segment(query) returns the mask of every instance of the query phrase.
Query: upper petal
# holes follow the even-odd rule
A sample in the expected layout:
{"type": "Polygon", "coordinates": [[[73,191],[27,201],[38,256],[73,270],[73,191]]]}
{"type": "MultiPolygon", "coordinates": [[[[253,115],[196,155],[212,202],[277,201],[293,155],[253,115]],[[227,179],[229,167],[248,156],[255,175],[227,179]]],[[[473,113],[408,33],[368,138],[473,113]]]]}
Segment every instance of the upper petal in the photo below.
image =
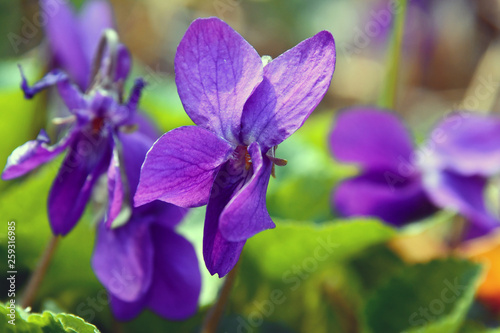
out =
{"type": "Polygon", "coordinates": [[[81,41],[80,31],[78,22],[73,12],[73,10],[67,2],[60,2],[48,0],[42,0],[40,3],[42,10],[48,18],[45,30],[48,38],[52,53],[58,65],[68,72],[82,90],[86,88],[90,79],[90,63],[85,55],[81,41]]]}
{"type": "Polygon", "coordinates": [[[47,145],[50,141],[45,131],[41,130],[36,140],[29,141],[15,149],[8,158],[6,165],[2,174],[2,179],[7,180],[21,176],[32,170],[42,164],[51,160],[68,147],[75,133],[71,131],[59,142],[55,145],[51,146],[47,145]]]}
{"type": "Polygon", "coordinates": [[[267,188],[272,168],[272,163],[267,157],[263,157],[258,143],[254,142],[249,146],[248,150],[252,162],[253,174],[249,181],[234,195],[224,209],[220,217],[219,226],[220,233],[226,240],[234,242],[243,241],[264,230],[276,227],[268,213],[266,205],[266,196],[267,188]]]}
{"type": "Polygon", "coordinates": [[[53,232],[57,235],[65,235],[73,228],[81,216],[91,194],[93,186],[97,180],[108,168],[111,159],[112,143],[110,138],[106,137],[95,137],[88,133],[82,132],[72,143],[69,151],[62,164],[50,191],[48,202],[48,210],[49,218],[53,232]]]}
{"type": "Polygon", "coordinates": [[[470,224],[467,231],[466,236],[468,239],[485,235],[500,226],[500,222],[487,210],[484,198],[487,179],[478,175],[472,176],[465,176],[450,170],[439,170],[432,172],[426,172],[424,179],[425,187],[431,200],[438,206],[456,211],[468,219],[470,224]]]}
{"type": "Polygon", "coordinates": [[[377,217],[391,224],[400,225],[408,223],[429,216],[437,210],[431,202],[423,188],[420,178],[403,178],[393,173],[388,172],[386,173],[378,173],[364,174],[341,182],[334,192],[333,197],[333,204],[339,215],[347,217],[354,216],[368,216],[377,217]]]}
{"type": "Polygon", "coordinates": [[[150,229],[150,222],[134,217],[127,225],[114,229],[109,229],[101,222],[98,227],[95,246],[92,258],[92,267],[97,277],[110,293],[121,301],[130,302],[136,301],[144,297],[149,290],[152,280],[154,264],[153,264],[154,252],[150,229]]]}
{"type": "Polygon", "coordinates": [[[207,207],[204,227],[203,246],[203,253],[206,266],[209,271],[212,275],[217,274],[221,277],[225,276],[237,263],[241,252],[246,241],[233,242],[226,240],[222,235],[219,229],[219,222],[220,216],[226,206],[233,196],[241,186],[241,184],[244,180],[240,174],[234,174],[228,164],[231,162],[226,162],[219,172],[215,181],[215,185],[213,186],[207,207]]]}
{"type": "Polygon", "coordinates": [[[259,142],[264,151],[271,147],[279,144],[301,127],[307,118],[320,102],[330,85],[335,66],[336,57],[334,40],[331,34],[325,30],[306,40],[305,40],[272,61],[264,67],[264,80],[252,95],[245,106],[242,117],[242,128],[241,133],[243,141],[247,144],[255,141],[259,142]]]}
{"type": "Polygon", "coordinates": [[[139,185],[135,197],[135,205],[138,206],[157,199],[184,207],[203,205],[207,202],[213,182],[221,164],[227,160],[234,149],[229,143],[205,129],[195,126],[184,126],[168,132],[158,139],[148,153],[142,167],[139,185]]]}
{"type": "Polygon", "coordinates": [[[441,163],[443,167],[454,170],[465,175],[481,174],[487,176],[500,172],[500,117],[468,113],[455,113],[445,118],[434,130],[428,143],[430,147],[435,147],[435,158],[441,163]]]}
{"type": "Polygon", "coordinates": [[[190,26],[178,47],[175,59],[176,82],[179,95],[187,113],[196,124],[212,131],[230,141],[235,142],[239,137],[243,106],[255,88],[262,80],[262,62],[254,48],[226,23],[217,18],[204,18],[195,20],[190,26]]]}
{"type": "Polygon", "coordinates": [[[155,250],[154,267],[155,267],[154,274],[148,301],[148,306],[155,312],[163,317],[173,320],[182,320],[196,313],[201,287],[201,275],[197,258],[196,253],[192,245],[185,238],[175,233],[173,229],[153,224],[152,233],[155,250]]]}
{"type": "Polygon", "coordinates": [[[99,42],[103,32],[106,29],[114,27],[112,8],[108,1],[100,0],[89,0],[84,3],[81,10],[79,20],[82,38],[81,40],[85,57],[88,63],[91,64],[96,53],[99,42]]]}
{"type": "Polygon", "coordinates": [[[400,169],[406,167],[413,151],[413,147],[412,140],[407,129],[399,118],[394,113],[370,107],[357,107],[346,109],[338,115],[334,128],[330,136],[330,146],[334,157],[343,162],[353,162],[359,164],[365,169],[385,169],[393,171],[397,171],[401,174],[406,174],[400,169]]]}

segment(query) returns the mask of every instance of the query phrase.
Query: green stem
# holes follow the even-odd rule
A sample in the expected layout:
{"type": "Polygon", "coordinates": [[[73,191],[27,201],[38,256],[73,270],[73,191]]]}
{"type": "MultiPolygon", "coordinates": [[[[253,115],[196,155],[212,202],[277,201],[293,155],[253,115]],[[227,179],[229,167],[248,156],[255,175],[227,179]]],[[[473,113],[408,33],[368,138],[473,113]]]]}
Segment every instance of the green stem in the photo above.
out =
{"type": "Polygon", "coordinates": [[[206,316],[202,328],[201,333],[215,333],[224,312],[225,306],[230,295],[232,287],[234,283],[237,273],[238,268],[238,264],[237,264],[227,275],[217,300],[213,307],[209,311],[206,316]]]}
{"type": "Polygon", "coordinates": [[[42,282],[51,260],[54,254],[58,243],[61,237],[53,235],[45,251],[42,255],[39,261],[35,270],[31,276],[21,301],[21,306],[24,308],[32,306],[35,299],[37,293],[42,282]]]}
{"type": "Polygon", "coordinates": [[[401,48],[404,32],[405,19],[407,7],[407,0],[396,0],[397,7],[395,7],[394,14],[395,15],[393,28],[389,46],[386,66],[387,70],[384,83],[379,97],[378,104],[380,107],[385,108],[394,109],[396,104],[397,89],[398,83],[398,77],[401,59],[401,48]]]}

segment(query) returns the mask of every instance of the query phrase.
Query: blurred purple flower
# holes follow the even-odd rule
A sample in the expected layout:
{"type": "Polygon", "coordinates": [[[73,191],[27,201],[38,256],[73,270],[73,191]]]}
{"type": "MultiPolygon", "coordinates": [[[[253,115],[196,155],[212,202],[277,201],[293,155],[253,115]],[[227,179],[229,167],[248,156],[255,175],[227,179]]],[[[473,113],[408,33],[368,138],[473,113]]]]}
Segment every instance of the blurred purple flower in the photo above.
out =
{"type": "Polygon", "coordinates": [[[121,174],[117,171],[121,165],[120,153],[123,148],[118,136],[120,129],[129,129],[136,124],[140,123],[140,130],[156,138],[155,133],[149,133],[150,129],[136,112],[141,92],[145,84],[142,79],[137,79],[132,89],[127,102],[123,103],[123,82],[129,73],[130,57],[125,47],[117,42],[116,34],[112,31],[108,31],[107,35],[109,42],[101,62],[97,64],[93,83],[84,94],[73,84],[65,73],[59,70],[52,71],[30,88],[23,75],[22,86],[26,98],[31,98],[42,90],[55,85],[61,97],[71,114],[68,118],[53,120],[57,123],[73,124],[65,135],[56,145],[49,145],[50,140],[43,129],[35,140],[30,141],[15,149],[9,157],[2,175],[3,180],[15,178],[23,175],[44,163],[50,161],[65,150],[69,150],[63,162],[49,194],[48,205],[49,220],[54,234],[65,235],[71,230],[79,219],[91,194],[93,186],[101,175],[107,171],[109,180],[110,203],[107,216],[109,226],[122,210],[125,196],[130,195],[130,191],[121,179],[121,174]]]}
{"type": "Polygon", "coordinates": [[[298,129],[321,100],[329,87],[335,64],[335,48],[333,38],[329,32],[323,31],[299,44],[265,66],[255,49],[227,24],[216,18],[194,20],[179,45],[175,60],[176,82],[181,100],[187,113],[197,126],[180,127],[165,134],[157,141],[148,153],[141,172],[140,183],[134,200],[137,206],[158,199],[184,207],[200,206],[208,203],[204,231],[204,260],[211,274],[226,275],[236,263],[246,240],[259,232],[275,226],[267,211],[265,198],[269,179],[275,164],[284,165],[285,161],[278,159],[274,156],[275,147],[298,129]]]}
{"type": "MultiPolygon", "coordinates": [[[[182,320],[196,313],[201,286],[201,277],[197,257],[194,249],[188,241],[176,233],[174,228],[184,217],[186,209],[162,202],[156,201],[134,209],[128,223],[118,228],[109,229],[103,221],[99,224],[95,247],[92,259],[92,266],[95,274],[108,291],[113,315],[122,320],[129,320],[136,316],[145,308],[149,308],[165,318],[173,320],[182,320]]],[[[132,198],[139,180],[140,168],[146,153],[153,143],[152,139],[139,132],[130,134],[118,133],[119,140],[123,147],[123,160],[126,177],[131,190],[132,198]]]]}
{"type": "Polygon", "coordinates": [[[356,107],[341,113],[330,136],[330,145],[334,157],[340,161],[356,163],[361,167],[361,174],[340,183],[333,193],[333,205],[341,216],[376,216],[387,222],[398,226],[427,217],[440,208],[451,208],[466,217],[469,222],[464,239],[478,237],[488,233],[500,226],[499,221],[487,210],[484,199],[484,193],[488,178],[500,170],[500,118],[469,114],[466,121],[457,125],[457,118],[460,114],[449,116],[436,127],[426,146],[428,156],[419,156],[413,145],[409,132],[404,126],[402,121],[393,113],[371,107],[356,107]]]}
{"type": "Polygon", "coordinates": [[[108,2],[104,0],[92,0],[86,1],[83,5],[78,18],[67,1],[40,0],[41,9],[48,14],[48,21],[44,28],[52,54],[52,61],[51,68],[62,68],[78,86],[84,91],[90,83],[91,77],[91,66],[93,58],[96,53],[99,41],[104,30],[114,28],[112,8],[108,2]]]}

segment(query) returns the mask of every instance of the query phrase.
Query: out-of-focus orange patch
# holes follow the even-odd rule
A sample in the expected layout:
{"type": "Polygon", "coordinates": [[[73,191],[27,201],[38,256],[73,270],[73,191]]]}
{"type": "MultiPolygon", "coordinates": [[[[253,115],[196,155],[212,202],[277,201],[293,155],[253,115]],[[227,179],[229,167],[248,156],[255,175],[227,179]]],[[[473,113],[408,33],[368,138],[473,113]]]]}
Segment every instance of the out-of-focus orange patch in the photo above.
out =
{"type": "Polygon", "coordinates": [[[500,312],[500,233],[496,233],[496,234],[469,242],[460,248],[459,253],[464,256],[470,259],[485,264],[485,277],[477,292],[477,298],[483,303],[495,312],[500,312]]]}

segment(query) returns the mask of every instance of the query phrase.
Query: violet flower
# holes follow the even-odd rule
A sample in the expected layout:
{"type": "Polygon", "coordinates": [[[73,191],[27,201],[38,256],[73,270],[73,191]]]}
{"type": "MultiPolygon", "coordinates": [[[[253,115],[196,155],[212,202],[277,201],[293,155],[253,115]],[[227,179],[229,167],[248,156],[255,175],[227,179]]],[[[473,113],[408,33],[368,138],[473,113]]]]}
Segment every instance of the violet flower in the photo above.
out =
{"type": "Polygon", "coordinates": [[[104,0],[89,0],[84,3],[78,17],[74,12],[70,4],[64,1],[45,0],[41,0],[40,3],[41,10],[45,12],[48,17],[47,23],[44,28],[52,55],[52,68],[60,68],[66,71],[71,79],[84,91],[89,85],[91,79],[91,65],[97,50],[98,44],[104,30],[114,28],[112,8],[108,2],[104,0]]]}
{"type": "MultiPolygon", "coordinates": [[[[201,276],[195,250],[189,242],[175,232],[174,228],[184,217],[187,210],[158,200],[140,207],[134,208],[128,222],[123,226],[111,229],[107,227],[104,221],[99,224],[95,247],[92,259],[92,266],[96,275],[109,293],[110,305],[114,316],[121,320],[129,320],[138,315],[146,307],[165,318],[173,320],[182,320],[196,313],[201,286],[201,276]]],[[[118,133],[119,140],[123,148],[123,161],[126,179],[133,195],[139,180],[140,168],[147,151],[153,143],[152,139],[138,131],[131,134],[118,133]]]]}
{"type": "Polygon", "coordinates": [[[107,172],[109,180],[110,203],[107,214],[109,226],[122,211],[130,211],[130,207],[126,207],[126,197],[130,195],[130,188],[122,182],[121,173],[117,171],[121,165],[120,152],[123,148],[118,136],[119,131],[132,129],[133,125],[141,121],[136,113],[137,106],[141,92],[145,84],[142,79],[137,79],[131,91],[127,102],[123,103],[123,82],[129,73],[130,57],[125,47],[118,43],[116,33],[108,29],[104,36],[97,59],[102,61],[96,63],[93,83],[84,94],[72,83],[64,72],[56,70],[50,72],[38,82],[30,87],[23,75],[22,86],[26,98],[31,98],[41,90],[55,85],[71,116],[63,119],[57,118],[54,122],[72,125],[64,137],[55,145],[51,145],[48,135],[42,129],[36,140],[30,141],[15,149],[9,157],[1,178],[6,180],[22,176],[42,164],[51,160],[64,151],[68,151],[50,191],[48,202],[48,214],[53,233],[57,235],[65,235],[71,230],[79,219],[91,194],[93,186],[101,175],[107,172]]]}
{"type": "Polygon", "coordinates": [[[334,157],[340,161],[359,164],[361,170],[361,174],[341,182],[335,190],[332,199],[336,211],[342,216],[376,216],[387,222],[398,226],[427,217],[440,208],[452,209],[463,215],[469,222],[464,239],[478,237],[488,233],[500,226],[499,221],[487,210],[484,199],[484,193],[488,178],[500,170],[500,155],[497,146],[497,137],[500,132],[500,119],[471,114],[457,125],[460,113],[448,117],[436,127],[428,142],[421,151],[417,151],[414,147],[409,133],[399,118],[393,113],[371,107],[355,107],[340,113],[330,137],[330,145],[334,157]]]}
{"type": "Polygon", "coordinates": [[[255,49],[227,24],[216,18],[196,19],[188,29],[178,48],[175,60],[176,82],[181,100],[187,113],[197,126],[180,127],[165,134],[156,142],[148,153],[142,168],[140,182],[135,198],[136,206],[158,199],[184,207],[200,206],[208,203],[204,231],[204,257],[206,265],[212,275],[216,273],[221,277],[227,274],[237,262],[245,241],[257,233],[275,226],[266,209],[266,190],[274,164],[284,165],[284,161],[275,157],[275,147],[298,129],[321,100],[330,85],[335,63],[335,50],[333,38],[329,32],[323,31],[299,44],[265,66],[255,49]]]}

